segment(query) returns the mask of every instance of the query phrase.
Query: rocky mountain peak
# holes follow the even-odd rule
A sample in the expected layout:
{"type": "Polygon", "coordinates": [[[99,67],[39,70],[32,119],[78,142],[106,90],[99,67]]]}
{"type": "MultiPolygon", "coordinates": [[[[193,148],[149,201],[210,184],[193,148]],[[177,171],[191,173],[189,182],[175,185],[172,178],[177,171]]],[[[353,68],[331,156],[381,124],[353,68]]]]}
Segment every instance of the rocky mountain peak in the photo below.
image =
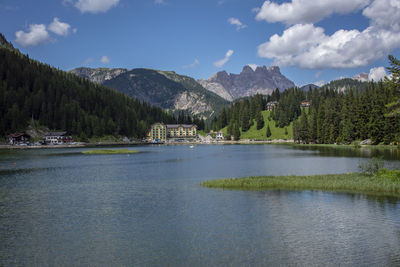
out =
{"type": "Polygon", "coordinates": [[[243,67],[243,68],[240,74],[229,74],[225,71],[222,71],[215,74],[208,80],[200,80],[199,82],[207,89],[230,101],[234,99],[257,94],[263,94],[265,95],[270,94],[277,88],[282,91],[285,89],[296,86],[295,84],[282,75],[278,66],[272,66],[268,67],[264,66],[257,66],[254,71],[251,66],[247,65],[243,67]]]}
{"type": "Polygon", "coordinates": [[[243,67],[241,74],[244,73],[249,73],[250,74],[254,72],[252,68],[248,65],[247,65],[243,67]]]}
{"type": "Polygon", "coordinates": [[[110,68],[94,68],[96,69],[85,67],[82,67],[71,70],[70,72],[74,73],[79,76],[83,77],[93,82],[99,83],[101,84],[108,80],[112,79],[123,73],[127,72],[128,70],[127,69],[119,68],[112,69],[110,68]]]}

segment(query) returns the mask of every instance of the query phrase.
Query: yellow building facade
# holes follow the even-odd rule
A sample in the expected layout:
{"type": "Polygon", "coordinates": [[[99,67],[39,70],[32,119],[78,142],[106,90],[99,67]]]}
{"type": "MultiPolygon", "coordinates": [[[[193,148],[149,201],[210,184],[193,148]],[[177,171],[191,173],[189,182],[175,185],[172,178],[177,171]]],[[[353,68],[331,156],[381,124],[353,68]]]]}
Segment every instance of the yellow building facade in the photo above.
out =
{"type": "Polygon", "coordinates": [[[152,141],[165,141],[169,139],[182,138],[193,138],[197,137],[197,125],[191,124],[172,124],[154,123],[151,127],[151,128],[148,134],[148,139],[152,141]]]}

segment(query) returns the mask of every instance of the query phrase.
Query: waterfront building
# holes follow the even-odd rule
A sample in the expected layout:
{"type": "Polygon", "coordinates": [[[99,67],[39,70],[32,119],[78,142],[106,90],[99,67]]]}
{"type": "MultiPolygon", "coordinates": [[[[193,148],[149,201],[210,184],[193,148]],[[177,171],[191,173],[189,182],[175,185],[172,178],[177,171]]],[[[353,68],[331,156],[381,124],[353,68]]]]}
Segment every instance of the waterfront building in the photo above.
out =
{"type": "Polygon", "coordinates": [[[166,124],[158,122],[151,125],[151,128],[148,134],[148,139],[151,141],[163,142],[169,139],[176,139],[197,138],[197,125],[191,124],[166,124]]]}
{"type": "Polygon", "coordinates": [[[25,133],[13,133],[7,136],[8,143],[11,145],[22,144],[28,144],[30,139],[30,135],[29,135],[25,133]]]}
{"type": "Polygon", "coordinates": [[[63,144],[70,143],[73,141],[72,136],[67,133],[68,132],[62,131],[64,132],[49,132],[45,134],[44,142],[47,144],[63,144]]]}

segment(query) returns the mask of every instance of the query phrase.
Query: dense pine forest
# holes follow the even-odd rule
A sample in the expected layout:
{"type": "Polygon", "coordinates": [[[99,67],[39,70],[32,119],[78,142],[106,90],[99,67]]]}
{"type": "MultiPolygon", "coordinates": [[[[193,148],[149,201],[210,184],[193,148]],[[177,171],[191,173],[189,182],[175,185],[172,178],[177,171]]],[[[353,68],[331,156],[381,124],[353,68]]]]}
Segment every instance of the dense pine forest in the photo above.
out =
{"type": "MultiPolygon", "coordinates": [[[[238,100],[228,108],[224,109],[220,115],[213,120],[212,128],[217,131],[227,126],[227,134],[236,139],[240,138],[241,133],[246,132],[252,124],[256,123],[257,129],[261,129],[265,123],[272,123],[263,121],[261,111],[266,109],[268,103],[276,101],[268,120],[274,122],[277,127],[283,128],[293,122],[293,134],[295,141],[305,143],[331,144],[336,143],[350,143],[357,140],[371,139],[373,144],[385,143],[383,144],[397,143],[400,139],[400,61],[392,56],[389,56],[391,78],[377,83],[371,82],[361,88],[357,84],[344,91],[338,90],[330,85],[305,92],[297,88],[288,89],[281,93],[277,90],[270,96],[257,95],[249,98],[238,100]],[[302,101],[306,101],[311,105],[308,107],[301,107],[302,101]]],[[[265,139],[269,138],[267,129],[265,139]]]]}
{"type": "MultiPolygon", "coordinates": [[[[156,108],[127,96],[119,92],[91,82],[77,76],[54,68],[31,59],[16,50],[2,37],[0,45],[0,136],[4,136],[10,133],[24,131],[32,122],[54,130],[64,130],[84,139],[91,136],[117,135],[140,138],[145,136],[150,124],[159,121],[170,123],[175,123],[176,119],[159,108],[156,108]]],[[[190,117],[182,115],[178,119],[182,121],[193,121],[190,117]]]]}

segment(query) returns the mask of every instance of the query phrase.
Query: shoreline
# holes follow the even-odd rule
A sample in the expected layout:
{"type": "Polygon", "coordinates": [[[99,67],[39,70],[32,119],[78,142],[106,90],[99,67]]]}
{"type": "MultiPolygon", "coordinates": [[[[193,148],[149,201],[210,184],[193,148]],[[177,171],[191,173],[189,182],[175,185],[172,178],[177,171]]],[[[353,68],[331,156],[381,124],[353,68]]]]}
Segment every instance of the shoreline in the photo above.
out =
{"type": "Polygon", "coordinates": [[[366,194],[400,197],[400,180],[394,180],[386,177],[376,176],[371,176],[360,173],[350,173],[346,174],[332,174],[320,175],[298,176],[294,175],[286,176],[255,176],[239,178],[233,178],[210,180],[204,181],[199,185],[209,188],[235,190],[266,191],[273,190],[315,191],[338,192],[366,194]]]}
{"type": "Polygon", "coordinates": [[[221,140],[209,142],[167,142],[163,143],[141,142],[108,142],[86,143],[69,144],[51,145],[42,145],[38,146],[30,145],[8,145],[0,144],[0,150],[10,149],[8,150],[17,149],[41,149],[74,148],[97,147],[125,146],[153,145],[247,145],[268,144],[272,144],[289,145],[299,147],[316,147],[339,148],[347,148],[354,149],[367,148],[394,149],[392,148],[400,149],[400,146],[396,145],[385,145],[381,144],[375,145],[360,145],[357,147],[351,144],[350,145],[336,144],[299,144],[291,140],[278,139],[268,140],[249,140],[244,140],[233,141],[229,140],[221,140]]]}

